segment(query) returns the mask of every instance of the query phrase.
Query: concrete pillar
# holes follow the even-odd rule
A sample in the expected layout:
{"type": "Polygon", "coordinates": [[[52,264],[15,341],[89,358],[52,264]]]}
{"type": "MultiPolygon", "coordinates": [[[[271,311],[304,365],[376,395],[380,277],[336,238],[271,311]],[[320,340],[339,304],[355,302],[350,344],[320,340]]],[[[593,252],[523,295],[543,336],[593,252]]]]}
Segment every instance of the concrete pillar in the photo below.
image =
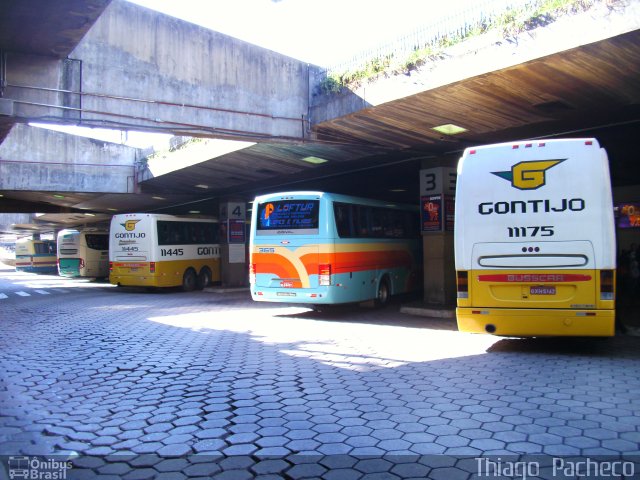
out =
{"type": "Polygon", "coordinates": [[[426,305],[447,308],[455,307],[456,299],[456,288],[454,258],[453,220],[453,202],[455,198],[455,168],[458,157],[444,157],[436,160],[423,160],[420,175],[420,193],[421,197],[423,252],[424,281],[423,300],[426,305]]]}
{"type": "Polygon", "coordinates": [[[456,300],[456,290],[454,260],[454,253],[453,232],[438,232],[423,236],[424,268],[424,284],[423,301],[428,305],[448,307],[454,307],[456,300]]]}
{"type": "Polygon", "coordinates": [[[248,236],[246,228],[246,204],[245,200],[235,199],[221,201],[219,209],[221,254],[221,283],[223,287],[239,287],[248,286],[248,259],[247,252],[248,236]]]}

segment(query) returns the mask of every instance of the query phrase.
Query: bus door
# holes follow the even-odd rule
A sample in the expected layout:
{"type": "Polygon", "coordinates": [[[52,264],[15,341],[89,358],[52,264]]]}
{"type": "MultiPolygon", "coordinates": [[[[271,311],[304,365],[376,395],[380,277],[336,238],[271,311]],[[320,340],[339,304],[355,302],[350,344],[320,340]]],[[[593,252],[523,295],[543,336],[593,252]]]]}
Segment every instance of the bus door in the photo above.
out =
{"type": "Polygon", "coordinates": [[[586,240],[567,242],[480,243],[473,245],[473,264],[476,268],[471,271],[469,280],[471,304],[485,307],[508,308],[528,308],[581,309],[596,308],[596,272],[593,262],[594,254],[592,244],[586,240]]]}

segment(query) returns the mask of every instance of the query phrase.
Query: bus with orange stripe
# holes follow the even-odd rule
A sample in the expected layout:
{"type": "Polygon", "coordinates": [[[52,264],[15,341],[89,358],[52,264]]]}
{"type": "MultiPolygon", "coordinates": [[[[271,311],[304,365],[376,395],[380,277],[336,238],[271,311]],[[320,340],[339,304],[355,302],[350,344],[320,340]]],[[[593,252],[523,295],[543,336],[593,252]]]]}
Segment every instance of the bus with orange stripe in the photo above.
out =
{"type": "Polygon", "coordinates": [[[250,239],[250,281],[252,298],[256,301],[298,303],[314,305],[357,303],[373,300],[379,305],[385,305],[391,296],[419,290],[422,281],[421,241],[419,231],[418,207],[395,205],[380,201],[324,192],[291,192],[265,195],[256,198],[253,205],[250,239]]]}
{"type": "Polygon", "coordinates": [[[507,336],[613,336],[615,328],[615,270],[616,266],[614,212],[607,154],[594,138],[524,141],[467,148],[460,159],[457,176],[454,236],[457,279],[457,322],[460,331],[507,336]]]}

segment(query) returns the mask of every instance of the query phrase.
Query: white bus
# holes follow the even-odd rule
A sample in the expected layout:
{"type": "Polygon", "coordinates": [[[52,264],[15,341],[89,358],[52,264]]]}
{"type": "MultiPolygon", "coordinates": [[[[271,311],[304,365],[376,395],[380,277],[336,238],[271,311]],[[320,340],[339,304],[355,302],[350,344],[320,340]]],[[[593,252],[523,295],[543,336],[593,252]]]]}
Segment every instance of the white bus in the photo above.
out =
{"type": "Polygon", "coordinates": [[[109,275],[109,260],[108,253],[109,233],[93,230],[64,229],[58,233],[57,240],[58,272],[60,276],[69,277],[89,277],[102,278],[109,275]]]}
{"type": "Polygon", "coordinates": [[[159,214],[134,213],[116,215],[111,219],[109,249],[110,283],[120,286],[172,287],[181,286],[184,291],[200,289],[220,280],[220,260],[219,227],[218,221],[213,219],[190,218],[159,214]]]}
{"type": "Polygon", "coordinates": [[[612,336],[614,332],[615,302],[615,233],[612,197],[607,155],[595,139],[565,139],[559,140],[525,141],[467,148],[458,165],[455,214],[455,266],[457,273],[457,320],[460,331],[510,336],[612,336]]]}

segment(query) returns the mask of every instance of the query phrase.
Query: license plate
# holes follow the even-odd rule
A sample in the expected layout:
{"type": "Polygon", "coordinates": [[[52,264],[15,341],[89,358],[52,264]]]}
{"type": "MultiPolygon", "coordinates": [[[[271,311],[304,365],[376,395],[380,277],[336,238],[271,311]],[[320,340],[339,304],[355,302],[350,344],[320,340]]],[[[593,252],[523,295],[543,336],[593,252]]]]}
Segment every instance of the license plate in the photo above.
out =
{"type": "Polygon", "coordinates": [[[533,295],[556,295],[556,287],[554,286],[533,286],[531,287],[530,288],[530,294],[533,295]]]}
{"type": "Polygon", "coordinates": [[[277,292],[276,295],[279,296],[295,297],[296,295],[296,293],[292,292],[277,292]]]}
{"type": "Polygon", "coordinates": [[[130,270],[130,272],[136,272],[140,269],[136,267],[131,267],[130,270]]]}

